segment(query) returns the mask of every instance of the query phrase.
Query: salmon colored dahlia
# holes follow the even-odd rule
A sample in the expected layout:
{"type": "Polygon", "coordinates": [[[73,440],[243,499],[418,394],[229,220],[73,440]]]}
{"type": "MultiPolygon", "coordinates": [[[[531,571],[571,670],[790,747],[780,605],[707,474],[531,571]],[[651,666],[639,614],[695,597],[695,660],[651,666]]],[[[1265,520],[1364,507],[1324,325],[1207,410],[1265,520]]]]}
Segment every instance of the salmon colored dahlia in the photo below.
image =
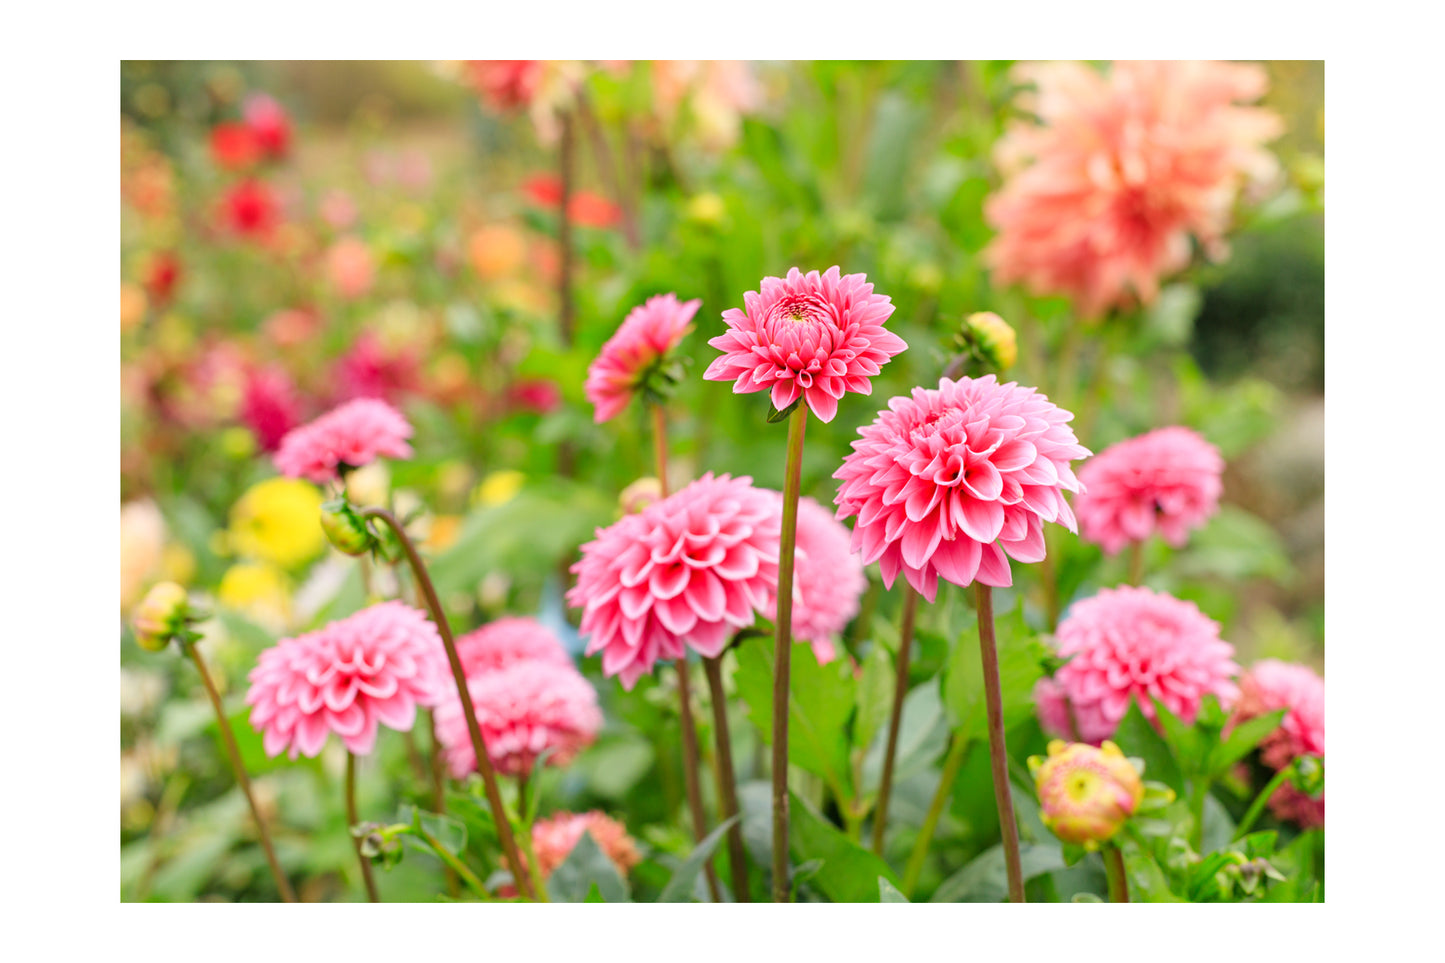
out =
{"type": "Polygon", "coordinates": [[[1232,679],[1239,670],[1231,643],[1219,639],[1219,626],[1192,603],[1142,587],[1120,586],[1074,604],[1056,632],[1056,654],[1070,660],[1049,679],[1041,679],[1034,695],[1046,730],[1096,745],[1113,735],[1133,696],[1147,718],[1154,718],[1153,698],[1158,698],[1175,716],[1192,725],[1204,695],[1214,694],[1224,706],[1231,705],[1239,692],[1232,679]]]}
{"type": "Polygon", "coordinates": [[[413,452],[407,440],[414,431],[402,414],[380,399],[363,398],[344,403],[316,420],[291,431],[282,439],[273,460],[277,469],[289,477],[304,477],[321,484],[338,479],[340,471],[361,467],[380,457],[409,458],[413,452]]]}
{"type": "Polygon", "coordinates": [[[1191,237],[1212,252],[1220,251],[1234,200],[1242,184],[1270,177],[1278,165],[1262,146],[1283,130],[1278,116],[1264,109],[1244,105],[1261,97],[1268,86],[1265,70],[1253,65],[1203,61],[1118,61],[1106,77],[1079,63],[1034,64],[1018,67],[1017,79],[1036,88],[1018,98],[1017,105],[1038,120],[1014,125],[997,144],[994,157],[1006,181],[985,206],[985,218],[999,233],[985,253],[997,283],[1021,281],[1036,294],[1068,294],[1085,317],[1097,317],[1111,307],[1153,299],[1162,278],[1185,267],[1191,258],[1191,237]]]}
{"type": "Polygon", "coordinates": [[[660,659],[683,659],[688,646],[707,658],[720,655],[734,632],[752,625],[758,612],[767,610],[776,588],[781,522],[776,494],[752,487],[750,478],[707,474],[679,491],[597,532],[594,540],[582,546],[582,558],[571,567],[578,580],[566,597],[570,605],[584,609],[579,631],[589,638],[586,654],[601,652],[604,675],[619,675],[627,690],[660,659]]]}
{"type": "MultiPolygon", "coordinates": [[[[595,690],[568,660],[559,662],[535,659],[468,677],[468,688],[491,764],[496,771],[510,776],[529,773],[537,757],[545,750],[552,749],[547,765],[567,765],[578,751],[593,742],[603,722],[595,690]]],[[[477,767],[462,706],[453,690],[433,714],[437,732],[450,772],[459,780],[477,767]]]]}
{"type": "Polygon", "coordinates": [[[1044,558],[1043,522],[1059,522],[1074,531],[1075,519],[1062,491],[1080,491],[1069,461],[1088,455],[1067,423],[1073,416],[1033,389],[1001,383],[991,374],[979,379],[941,380],[938,389],[914,388],[910,396],[894,397],[871,425],[865,426],[834,477],[842,480],[835,500],[839,519],[857,516],[851,543],[866,565],[878,560],[886,586],[891,586],[899,572],[931,602],[936,596],[938,577],[964,587],[976,581],[999,588],[1012,585],[1009,557],[1028,564],[1044,558]]]}
{"type": "Polygon", "coordinates": [[[655,295],[631,311],[589,367],[584,388],[587,398],[595,407],[595,422],[600,424],[613,418],[625,408],[637,390],[648,388],[650,380],[659,376],[668,356],[692,329],[691,321],[701,303],[699,298],[680,303],[674,293],[655,295]]]}
{"type": "MultiPolygon", "coordinates": [[[[833,517],[833,512],[812,499],[804,497],[799,500],[798,509],[795,563],[794,602],[792,612],[793,635],[796,640],[809,642],[819,663],[826,664],[836,657],[835,640],[860,609],[860,599],[867,586],[864,562],[850,547],[851,531],[833,517]]],[[[782,495],[777,494],[777,511],[782,512],[782,495]]]]}
{"type": "Polygon", "coordinates": [[[773,407],[781,412],[800,398],[823,423],[832,421],[844,392],[871,393],[871,377],[908,345],[883,327],[894,310],[889,297],[876,294],[863,273],[841,276],[836,265],[821,275],[816,270],[804,275],[795,266],[784,279],[769,276],[761,281],[761,292],[746,292],[742,311],[733,307],[722,314],[729,330],[707,342],[724,353],[713,361],[704,374],[706,380],[733,381],[735,394],[770,390],[773,407]]]}
{"type": "Polygon", "coordinates": [[[250,723],[263,734],[265,751],[272,757],[287,749],[291,758],[319,755],[329,733],[335,732],[353,754],[367,754],[372,750],[379,724],[400,731],[411,730],[417,706],[437,706],[451,684],[445,653],[436,628],[423,613],[396,600],[372,606],[311,633],[283,640],[261,653],[257,666],[251,671],[246,703],[252,706],[250,723]]]}
{"type": "Polygon", "coordinates": [[[489,672],[497,672],[525,661],[543,661],[571,666],[571,660],[557,636],[535,619],[524,617],[508,617],[499,619],[456,639],[456,647],[467,679],[477,678],[489,672]]]}
{"type": "Polygon", "coordinates": [[[617,868],[624,878],[642,857],[621,823],[596,810],[582,814],[562,813],[540,820],[533,826],[532,841],[541,875],[546,878],[565,861],[584,833],[589,833],[602,851],[617,868]]]}
{"type": "MultiPolygon", "coordinates": [[[[1300,755],[1324,756],[1324,680],[1309,667],[1266,658],[1255,663],[1241,679],[1239,698],[1235,706],[1234,723],[1282,709],[1288,709],[1279,727],[1259,743],[1261,762],[1274,769],[1282,769],[1300,755]]],[[[1313,799],[1286,782],[1270,799],[1271,808],[1279,818],[1295,820],[1306,827],[1324,825],[1324,798],[1313,799]]]]}
{"type": "Polygon", "coordinates": [[[1200,527],[1217,511],[1222,485],[1224,462],[1217,448],[1189,428],[1174,426],[1155,430],[1110,446],[1083,465],[1078,474],[1086,490],[1074,502],[1083,538],[1101,545],[1108,554],[1115,554],[1129,543],[1146,541],[1156,530],[1175,548],[1184,545],[1188,531],[1200,527]]]}

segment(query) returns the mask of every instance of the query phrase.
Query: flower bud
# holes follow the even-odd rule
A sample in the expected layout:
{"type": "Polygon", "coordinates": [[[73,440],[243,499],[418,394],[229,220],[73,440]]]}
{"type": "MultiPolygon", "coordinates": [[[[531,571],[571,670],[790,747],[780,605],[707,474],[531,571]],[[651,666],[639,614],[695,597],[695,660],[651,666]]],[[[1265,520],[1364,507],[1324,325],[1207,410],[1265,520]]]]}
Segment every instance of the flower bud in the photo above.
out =
{"type": "Polygon", "coordinates": [[[985,360],[990,362],[998,369],[1006,369],[1012,366],[1017,358],[1016,334],[1013,328],[999,316],[992,312],[978,312],[965,319],[965,327],[971,331],[974,341],[980,348],[985,360]]]}
{"type": "Polygon", "coordinates": [[[154,585],[132,613],[132,625],[137,643],[147,650],[158,652],[164,650],[175,635],[183,629],[188,615],[188,597],[184,588],[175,582],[161,582],[154,585]]]}
{"type": "Polygon", "coordinates": [[[725,204],[721,197],[714,193],[704,193],[695,196],[688,202],[686,210],[688,217],[697,224],[708,227],[717,227],[722,223],[727,213],[725,204]]]}
{"type": "Polygon", "coordinates": [[[640,512],[662,497],[662,484],[656,477],[643,477],[626,486],[619,496],[619,505],[624,515],[640,512]]]}
{"type": "Polygon", "coordinates": [[[1028,762],[1035,779],[1042,810],[1040,819],[1062,841],[1094,849],[1114,836],[1138,807],[1144,796],[1144,787],[1139,773],[1114,743],[1105,741],[1100,749],[1084,743],[1066,744],[1059,739],[1049,743],[1047,760],[1032,756],[1028,762]]]}
{"type": "Polygon", "coordinates": [[[377,541],[365,521],[345,499],[337,498],[321,504],[320,517],[321,526],[331,544],[346,555],[361,556],[371,549],[377,541]]]}

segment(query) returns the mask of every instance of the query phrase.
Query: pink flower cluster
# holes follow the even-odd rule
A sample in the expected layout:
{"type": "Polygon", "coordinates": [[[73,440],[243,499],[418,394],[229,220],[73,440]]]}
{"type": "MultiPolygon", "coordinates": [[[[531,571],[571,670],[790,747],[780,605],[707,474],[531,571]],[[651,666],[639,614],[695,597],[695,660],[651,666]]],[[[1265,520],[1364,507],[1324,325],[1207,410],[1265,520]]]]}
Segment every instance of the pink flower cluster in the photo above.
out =
{"type": "Polygon", "coordinates": [[[1161,428],[1111,446],[1084,464],[1078,474],[1086,490],[1076,500],[1075,506],[1083,538],[1098,543],[1112,555],[1131,542],[1145,542],[1157,529],[1172,546],[1182,547],[1190,530],[1199,527],[1216,512],[1222,488],[1223,459],[1217,448],[1192,429],[1176,426],[1161,428]]]}
{"type": "Polygon", "coordinates": [[[941,380],[938,389],[915,388],[909,397],[894,397],[871,425],[864,426],[834,477],[842,480],[835,500],[839,520],[857,515],[851,543],[865,564],[879,561],[885,583],[890,587],[900,571],[914,588],[933,602],[939,577],[964,587],[976,580],[991,586],[1011,586],[1009,558],[1028,563],[1044,557],[1043,522],[1058,522],[1073,530],[1076,522],[1062,491],[1080,491],[1069,461],[1088,455],[1067,423],[1074,417],[1035,391],[988,376],[980,379],[941,380]]]}
{"type": "MultiPolygon", "coordinates": [[[[809,642],[819,663],[826,664],[836,657],[835,639],[859,612],[861,596],[867,587],[864,562],[850,547],[851,531],[835,519],[832,512],[812,499],[804,497],[799,500],[797,522],[794,592],[792,622],[794,639],[809,642]]],[[[780,493],[777,500],[778,512],[782,511],[782,498],[780,493]]]]}
{"type": "MultiPolygon", "coordinates": [[[[1282,769],[1300,755],[1324,756],[1324,680],[1309,667],[1270,659],[1256,662],[1240,680],[1240,695],[1235,707],[1234,723],[1282,709],[1288,709],[1277,729],[1260,743],[1261,762],[1274,769],[1282,769]]],[[[1290,819],[1306,827],[1324,825],[1324,796],[1314,800],[1286,782],[1270,797],[1270,807],[1281,819],[1290,819]]]]}
{"type": "Polygon", "coordinates": [[[876,294],[863,273],[841,276],[836,265],[822,274],[791,269],[785,279],[765,277],[759,291],[744,293],[744,309],[730,309],[722,313],[729,330],[707,342],[724,353],[710,364],[704,375],[706,380],[733,381],[735,394],[771,390],[771,403],[780,412],[801,397],[815,416],[828,423],[836,414],[838,402],[847,391],[871,394],[871,380],[889,360],[908,346],[883,326],[894,310],[889,297],[876,294]]]}
{"type": "Polygon", "coordinates": [[[571,605],[584,609],[579,631],[590,638],[586,654],[601,652],[604,675],[618,675],[627,690],[660,659],[679,659],[689,646],[704,656],[719,656],[736,630],[752,625],[758,612],[766,610],[776,588],[781,522],[775,494],[753,487],[747,477],[712,476],[711,472],[677,492],[596,532],[596,538],[581,547],[582,558],[571,567],[578,580],[566,597],[571,605]]]}
{"type": "Polygon", "coordinates": [[[511,616],[498,619],[456,639],[456,648],[466,676],[470,679],[491,672],[497,672],[527,661],[537,661],[570,666],[571,661],[557,636],[535,619],[511,616]]]}
{"type": "Polygon", "coordinates": [[[532,840],[540,872],[544,879],[563,863],[585,833],[590,833],[597,845],[625,878],[642,857],[622,824],[599,811],[595,811],[579,814],[563,812],[539,821],[533,826],[532,840]]]}
{"type": "Polygon", "coordinates": [[[402,414],[380,399],[358,399],[343,404],[317,419],[288,433],[282,440],[273,460],[277,469],[289,477],[304,477],[320,484],[336,480],[342,467],[355,468],[367,464],[381,456],[404,458],[411,457],[412,449],[407,440],[414,431],[402,414]]]}
{"type": "Polygon", "coordinates": [[[1192,724],[1204,695],[1213,694],[1228,708],[1239,692],[1231,678],[1238,672],[1233,646],[1219,638],[1219,625],[1199,611],[1196,605],[1143,587],[1120,586],[1074,604],[1056,632],[1057,654],[1071,659],[1049,679],[1040,680],[1034,695],[1044,728],[1064,738],[1097,744],[1112,736],[1133,697],[1147,718],[1155,718],[1153,699],[1157,698],[1176,716],[1192,724]]]}
{"type": "Polygon", "coordinates": [[[379,724],[404,732],[412,727],[417,706],[436,706],[451,684],[444,649],[435,627],[422,612],[395,600],[374,605],[311,633],[283,640],[263,652],[249,676],[251,686],[244,701],[252,707],[250,723],[263,734],[265,751],[272,757],[287,749],[291,758],[318,755],[330,732],[338,735],[351,753],[368,754],[372,750],[379,724]]]}
{"type": "Polygon", "coordinates": [[[651,373],[683,339],[691,329],[691,321],[702,301],[696,299],[680,303],[676,295],[670,293],[652,297],[631,311],[616,332],[603,346],[598,356],[589,367],[584,388],[588,400],[595,406],[595,423],[606,422],[621,412],[651,373]]]}
{"type": "Polygon", "coordinates": [[[1036,294],[1067,294],[1087,318],[1137,298],[1147,303],[1155,295],[1161,278],[1188,265],[1192,235],[1208,250],[1219,251],[1233,201],[1241,185],[1269,177],[1278,165],[1263,145],[1282,131],[1280,119],[1268,110],[1242,105],[1259,98],[1267,88],[1267,74],[1257,66],[1209,61],[1119,61],[1105,76],[1080,63],[1022,65],[1016,79],[1035,86],[1034,92],[1019,96],[1017,106],[1036,115],[1037,123],[1016,123],[997,144],[994,157],[1005,178],[1004,186],[985,205],[985,217],[999,232],[985,254],[998,284],[1021,280],[1036,294]]]}

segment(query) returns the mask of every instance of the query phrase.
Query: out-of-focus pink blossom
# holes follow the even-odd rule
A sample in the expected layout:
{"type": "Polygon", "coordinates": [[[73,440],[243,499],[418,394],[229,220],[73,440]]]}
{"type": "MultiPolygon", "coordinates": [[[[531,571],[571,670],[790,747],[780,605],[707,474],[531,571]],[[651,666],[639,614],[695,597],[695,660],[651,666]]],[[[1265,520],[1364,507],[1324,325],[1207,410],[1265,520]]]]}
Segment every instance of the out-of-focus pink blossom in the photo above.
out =
{"type": "Polygon", "coordinates": [[[341,467],[356,468],[370,463],[378,457],[409,458],[413,451],[407,440],[414,431],[400,412],[379,399],[357,399],[341,405],[317,419],[288,433],[281,441],[274,458],[277,469],[289,477],[304,477],[321,484],[338,479],[341,467]]]}
{"type": "Polygon", "coordinates": [[[246,98],[243,108],[245,122],[261,151],[270,158],[282,158],[288,153],[291,135],[290,121],[285,111],[277,101],[263,93],[254,93],[246,98]]]}
{"type": "MultiPolygon", "coordinates": [[[[1232,725],[1282,709],[1288,710],[1278,728],[1264,738],[1259,745],[1261,762],[1274,769],[1282,769],[1301,755],[1325,757],[1324,680],[1309,667],[1266,658],[1256,663],[1242,677],[1232,725]]],[[[1313,799],[1286,782],[1270,797],[1270,807],[1279,818],[1292,820],[1306,827],[1324,825],[1324,796],[1313,799]]]]}
{"type": "Polygon", "coordinates": [[[560,408],[563,400],[561,392],[556,383],[549,379],[525,379],[513,383],[508,390],[508,401],[516,408],[536,414],[549,414],[560,408]]]}
{"type": "MultiPolygon", "coordinates": [[[[798,503],[792,631],[796,639],[809,642],[819,663],[823,665],[836,657],[835,640],[859,611],[861,597],[867,586],[864,564],[860,556],[851,550],[851,531],[834,518],[834,513],[811,498],[803,497],[798,503]]],[[[782,511],[782,495],[778,493],[778,511],[782,511]]]]}
{"type": "Polygon", "coordinates": [[[532,839],[539,870],[544,879],[549,877],[556,868],[562,864],[585,833],[589,833],[602,851],[617,868],[624,878],[642,857],[622,824],[599,811],[591,811],[583,814],[561,813],[537,821],[533,828],[532,839]]]}
{"type": "Polygon", "coordinates": [[[406,396],[421,390],[422,380],[418,352],[412,349],[388,347],[373,331],[363,331],[355,340],[350,348],[336,363],[335,381],[342,399],[377,398],[396,403],[406,396]]]}
{"type": "Polygon", "coordinates": [[[588,369],[584,390],[588,399],[594,406],[594,418],[597,423],[606,422],[621,412],[647,380],[692,329],[692,320],[701,303],[698,299],[680,302],[674,293],[653,296],[629,313],[612,337],[606,342],[588,369]]]}
{"type": "Polygon", "coordinates": [[[248,372],[240,412],[241,420],[253,433],[261,450],[268,453],[276,450],[284,436],[301,421],[301,400],[294,384],[284,368],[272,365],[253,368],[248,372]]]}
{"type": "Polygon", "coordinates": [[[354,236],[346,236],[337,240],[327,252],[326,261],[328,278],[333,288],[341,297],[351,300],[361,297],[370,291],[374,280],[375,266],[371,253],[364,241],[354,236]]]}
{"type": "Polygon", "coordinates": [[[544,661],[571,666],[571,660],[556,635],[535,619],[523,617],[506,617],[494,621],[456,639],[456,647],[467,678],[478,678],[489,672],[497,672],[525,661],[544,661]]]}
{"type": "Polygon", "coordinates": [[[248,179],[236,184],[223,196],[221,206],[222,221],[227,228],[237,234],[252,237],[263,237],[270,234],[281,222],[281,207],[275,192],[263,181],[248,179]]]}
{"type": "Polygon", "coordinates": [[[1099,544],[1112,555],[1131,542],[1144,542],[1157,529],[1172,546],[1182,547],[1190,530],[1200,527],[1217,511],[1224,462],[1217,448],[1189,428],[1174,426],[1155,430],[1111,446],[1084,464],[1078,473],[1085,490],[1074,502],[1083,538],[1099,544]]]}

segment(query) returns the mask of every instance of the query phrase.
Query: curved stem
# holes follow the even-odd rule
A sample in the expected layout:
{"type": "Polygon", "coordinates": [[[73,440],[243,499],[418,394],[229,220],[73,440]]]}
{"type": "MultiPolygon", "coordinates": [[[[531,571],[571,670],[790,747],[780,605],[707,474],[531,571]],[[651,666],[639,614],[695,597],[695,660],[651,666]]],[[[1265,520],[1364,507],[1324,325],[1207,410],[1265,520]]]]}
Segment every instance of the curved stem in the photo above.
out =
{"type": "Polygon", "coordinates": [[[1110,903],[1125,903],[1130,902],[1127,879],[1121,851],[1118,846],[1111,843],[1104,846],[1102,854],[1105,865],[1107,882],[1108,898],[1110,903]]]}
{"type": "Polygon", "coordinates": [[[943,811],[952,792],[952,788],[960,768],[967,755],[967,748],[972,743],[959,732],[953,732],[950,748],[944,763],[939,783],[907,864],[902,882],[902,893],[910,898],[922,871],[930,844],[943,811]]]}
{"type": "Polygon", "coordinates": [[[475,873],[442,845],[435,837],[422,828],[419,831],[423,839],[442,861],[449,875],[454,879],[458,877],[466,883],[468,887],[484,901],[492,901],[491,895],[487,891],[485,886],[475,873]]]}
{"type": "Polygon", "coordinates": [[[788,854],[789,800],[787,783],[788,769],[788,727],[790,703],[790,661],[792,644],[791,631],[797,512],[801,479],[801,463],[808,408],[801,400],[789,418],[775,625],[774,684],[772,707],[773,744],[772,749],[772,793],[773,811],[772,894],[774,902],[789,902],[788,854]]]}
{"type": "Polygon", "coordinates": [[[275,854],[269,832],[258,806],[232,730],[223,708],[219,694],[195,644],[189,644],[182,646],[197,668],[214,711],[233,772],[245,796],[257,828],[259,839],[282,900],[286,902],[296,902],[296,898],[289,880],[283,871],[275,854]]]}
{"type": "MultiPolygon", "coordinates": [[[[684,764],[685,787],[695,840],[700,843],[707,835],[707,821],[702,801],[698,773],[698,750],[696,729],[692,715],[690,681],[685,657],[675,663],[678,685],[684,764]]],[[[703,866],[709,892],[713,902],[722,902],[721,893],[713,860],[709,858],[703,866]]]]}
{"type": "Polygon", "coordinates": [[[455,644],[450,626],[437,596],[435,588],[414,544],[392,513],[381,508],[365,508],[360,511],[361,516],[385,522],[395,533],[407,557],[428,609],[443,641],[466,722],[479,773],[482,778],[502,849],[519,891],[529,898],[536,899],[535,891],[520,854],[502,800],[494,771],[483,740],[463,668],[455,644]]]}
{"type": "MultiPolygon", "coordinates": [[[[722,804],[722,817],[725,821],[739,814],[725,694],[721,672],[721,657],[705,658],[703,662],[708,680],[713,714],[716,745],[717,783],[722,804]]],[[[728,829],[729,859],[733,884],[735,902],[750,902],[747,858],[740,819],[728,829]]]]}
{"type": "Polygon", "coordinates": [[[1233,839],[1237,841],[1243,838],[1248,833],[1263,811],[1269,800],[1281,785],[1289,779],[1295,768],[1293,761],[1291,763],[1278,771],[1258,794],[1237,827],[1233,839]]]}
{"type": "MultiPolygon", "coordinates": [[[[355,755],[348,750],[345,781],[345,801],[349,833],[359,822],[355,797],[355,755]]],[[[352,839],[362,871],[363,878],[369,901],[375,903],[380,902],[370,860],[362,853],[362,840],[353,834],[352,839]]]]}
{"type": "Polygon", "coordinates": [[[903,607],[899,649],[896,670],[896,683],[880,786],[873,826],[872,848],[875,855],[882,856],[896,752],[903,707],[908,692],[910,650],[913,638],[918,598],[918,593],[905,581],[903,588],[903,607]]]}
{"type": "Polygon", "coordinates": [[[990,587],[975,581],[975,592],[985,692],[992,772],[1008,880],[1009,902],[1025,903],[1017,821],[1012,803],[1002,706],[1001,688],[990,587]]]}

